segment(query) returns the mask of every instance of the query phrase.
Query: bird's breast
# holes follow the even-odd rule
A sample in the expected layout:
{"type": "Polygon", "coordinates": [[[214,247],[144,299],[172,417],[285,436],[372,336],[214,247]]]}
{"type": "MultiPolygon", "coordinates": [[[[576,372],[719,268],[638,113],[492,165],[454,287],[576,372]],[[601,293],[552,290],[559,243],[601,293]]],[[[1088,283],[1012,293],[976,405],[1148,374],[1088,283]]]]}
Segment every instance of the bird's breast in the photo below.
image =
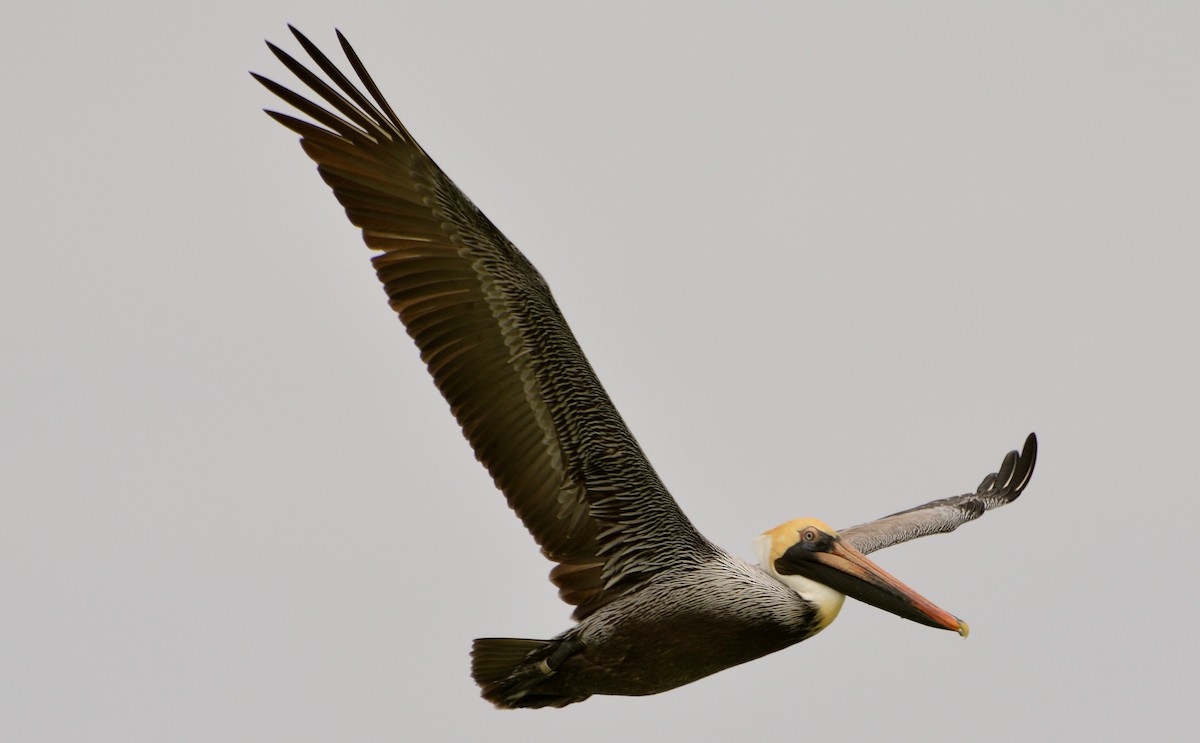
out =
{"type": "Polygon", "coordinates": [[[811,605],[753,566],[722,564],[661,577],[636,593],[611,604],[585,620],[574,633],[586,647],[569,665],[579,684],[593,693],[626,694],[658,693],[788,647],[819,631],[819,619],[811,605]]]}

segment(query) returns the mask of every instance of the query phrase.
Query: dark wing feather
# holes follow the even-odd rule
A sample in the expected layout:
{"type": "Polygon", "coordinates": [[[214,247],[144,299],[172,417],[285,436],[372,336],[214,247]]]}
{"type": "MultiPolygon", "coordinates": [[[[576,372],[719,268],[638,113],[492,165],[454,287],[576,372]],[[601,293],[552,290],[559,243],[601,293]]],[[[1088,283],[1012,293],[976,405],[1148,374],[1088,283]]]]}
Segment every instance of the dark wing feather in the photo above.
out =
{"type": "Polygon", "coordinates": [[[367,93],[363,93],[295,28],[292,32],[332,85],[272,44],[269,49],[326,105],[315,103],[270,80],[254,75],[264,86],[320,126],[272,110],[266,113],[294,132],[369,247],[379,252],[372,261],[390,299],[477,455],[548,558],[560,564],[550,574],[565,601],[576,605],[575,616],[580,619],[666,566],[707,555],[714,549],[692,526],[661,483],[596,378],[538,272],[423,151],[394,114],[341,32],[340,44],[367,93]]]}
{"type": "Polygon", "coordinates": [[[865,554],[917,538],[933,534],[949,532],[993,509],[1014,501],[1029,483],[1037,457],[1037,441],[1034,433],[1027,437],[1022,452],[1011,451],[1005,457],[998,472],[987,475],[974,493],[938,500],[867,523],[839,531],[841,538],[865,554]]]}

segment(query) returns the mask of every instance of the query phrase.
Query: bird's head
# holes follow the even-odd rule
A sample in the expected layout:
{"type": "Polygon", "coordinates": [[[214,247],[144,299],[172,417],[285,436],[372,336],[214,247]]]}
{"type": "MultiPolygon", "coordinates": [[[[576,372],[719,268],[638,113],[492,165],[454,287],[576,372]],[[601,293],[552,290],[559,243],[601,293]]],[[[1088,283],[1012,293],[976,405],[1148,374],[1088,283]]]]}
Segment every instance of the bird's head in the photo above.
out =
{"type": "Polygon", "coordinates": [[[818,631],[835,619],[846,595],[910,620],[933,627],[953,630],[965,637],[968,631],[967,624],[938,607],[889,574],[844,540],[828,525],[816,519],[805,518],[792,520],[763,533],[756,540],[762,567],[777,579],[817,607],[818,631]]]}

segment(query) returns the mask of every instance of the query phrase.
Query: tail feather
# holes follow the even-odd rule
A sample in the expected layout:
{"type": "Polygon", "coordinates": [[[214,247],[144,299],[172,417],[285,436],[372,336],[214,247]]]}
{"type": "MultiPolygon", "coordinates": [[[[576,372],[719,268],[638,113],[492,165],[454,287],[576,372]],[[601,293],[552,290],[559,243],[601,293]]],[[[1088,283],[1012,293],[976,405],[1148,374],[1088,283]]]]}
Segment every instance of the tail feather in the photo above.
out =
{"type": "Polygon", "coordinates": [[[534,688],[550,677],[546,661],[561,644],[559,640],[541,640],[510,638],[481,638],[474,641],[471,653],[471,676],[481,688],[483,697],[499,708],[537,708],[549,706],[558,707],[586,699],[588,695],[566,695],[544,692],[534,688]]]}
{"type": "Polygon", "coordinates": [[[555,644],[551,641],[513,638],[482,638],[474,641],[471,654],[472,664],[471,670],[473,679],[482,686],[504,680],[534,652],[541,649],[549,650],[555,644]]]}

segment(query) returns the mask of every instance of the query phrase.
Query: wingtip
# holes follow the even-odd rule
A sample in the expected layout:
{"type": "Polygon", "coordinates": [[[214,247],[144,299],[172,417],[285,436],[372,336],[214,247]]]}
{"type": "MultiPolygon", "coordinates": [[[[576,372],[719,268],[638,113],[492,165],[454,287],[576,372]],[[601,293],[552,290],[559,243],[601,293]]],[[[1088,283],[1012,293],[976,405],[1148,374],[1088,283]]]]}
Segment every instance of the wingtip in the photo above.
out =
{"type": "Polygon", "coordinates": [[[1020,461],[1022,469],[1019,480],[1016,484],[1016,488],[1018,492],[1023,491],[1030,481],[1037,460],[1038,446],[1036,433],[1032,432],[1028,435],[1020,456],[1020,461]]]}
{"type": "Polygon", "coordinates": [[[265,43],[268,48],[275,57],[286,64],[291,59],[291,55],[286,52],[269,40],[265,40],[265,43]]]}

